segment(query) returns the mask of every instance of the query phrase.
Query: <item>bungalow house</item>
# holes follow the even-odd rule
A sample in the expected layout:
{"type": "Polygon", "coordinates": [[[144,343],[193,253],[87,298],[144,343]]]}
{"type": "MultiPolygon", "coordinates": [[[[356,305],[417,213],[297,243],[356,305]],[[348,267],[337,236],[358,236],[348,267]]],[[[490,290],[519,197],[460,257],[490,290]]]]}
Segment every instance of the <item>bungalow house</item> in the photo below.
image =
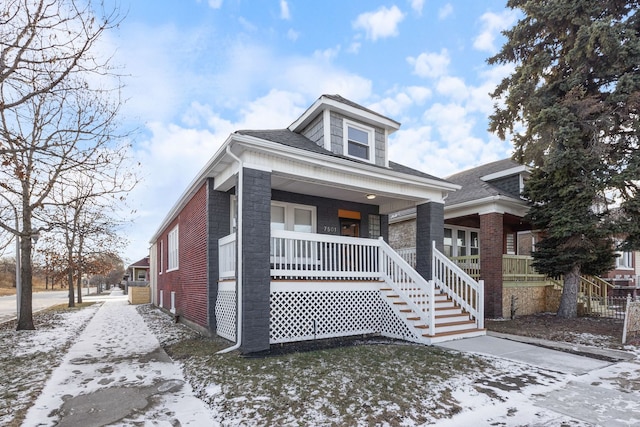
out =
{"type": "Polygon", "coordinates": [[[377,334],[425,343],[483,334],[482,287],[442,255],[444,199],[459,186],[388,160],[388,136],[399,128],[400,123],[336,95],[323,95],[287,128],[271,130],[243,130],[232,133],[185,190],[152,237],[150,254],[153,303],[169,310],[184,321],[207,332],[230,340],[243,352],[263,351],[275,343],[364,334],[377,334]],[[415,207],[418,236],[415,244],[419,262],[413,268],[388,246],[388,214],[415,207]]]}
{"type": "Polygon", "coordinates": [[[149,255],[128,266],[126,273],[126,280],[129,282],[149,282],[149,274],[150,266],[149,255]]]}
{"type": "MultiPolygon", "coordinates": [[[[485,316],[495,318],[557,310],[561,290],[560,283],[536,272],[532,267],[532,252],[539,235],[524,218],[528,210],[527,202],[520,195],[530,170],[508,158],[466,170],[448,177],[448,181],[459,185],[461,189],[448,195],[445,201],[444,218],[443,253],[474,278],[483,280],[485,292],[485,316]]],[[[593,292],[593,296],[611,294],[614,288],[607,283],[618,281],[617,288],[632,282],[634,260],[633,253],[621,253],[616,268],[601,279],[593,277],[582,278],[581,288],[584,293],[593,292]]],[[[415,233],[415,210],[411,209],[390,214],[390,245],[404,255],[411,264],[415,233]]]]}

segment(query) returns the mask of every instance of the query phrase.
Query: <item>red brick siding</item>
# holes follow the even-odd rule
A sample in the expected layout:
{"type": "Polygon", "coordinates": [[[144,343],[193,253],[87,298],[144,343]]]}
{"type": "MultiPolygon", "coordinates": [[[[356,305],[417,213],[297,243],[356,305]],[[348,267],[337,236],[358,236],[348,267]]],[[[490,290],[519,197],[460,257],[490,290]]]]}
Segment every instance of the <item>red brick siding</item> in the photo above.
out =
{"type": "Polygon", "coordinates": [[[158,253],[158,263],[163,259],[162,272],[158,277],[158,299],[160,290],[164,291],[163,307],[169,309],[171,305],[171,291],[176,292],[176,313],[181,316],[202,326],[206,327],[208,322],[207,285],[207,192],[205,184],[194,195],[177,217],[162,233],[158,241],[158,252],[162,245],[163,257],[158,253]],[[179,228],[178,235],[178,269],[167,272],[168,256],[168,234],[177,224],[179,228]],[[163,245],[159,244],[162,239],[163,245]]]}
{"type": "Polygon", "coordinates": [[[481,279],[484,280],[485,300],[485,317],[494,318],[501,317],[503,313],[502,306],[503,283],[502,268],[502,257],[504,249],[504,236],[503,215],[498,213],[492,213],[488,214],[480,215],[480,246],[481,279]]]}

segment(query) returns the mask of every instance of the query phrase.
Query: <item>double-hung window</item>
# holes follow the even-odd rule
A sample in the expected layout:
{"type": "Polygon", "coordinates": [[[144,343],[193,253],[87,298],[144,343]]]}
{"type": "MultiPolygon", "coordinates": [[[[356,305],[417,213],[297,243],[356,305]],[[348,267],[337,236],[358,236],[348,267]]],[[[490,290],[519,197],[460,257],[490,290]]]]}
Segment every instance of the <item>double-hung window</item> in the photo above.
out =
{"type": "Polygon", "coordinates": [[[372,162],[374,159],[373,155],[374,151],[374,133],[373,129],[344,119],[344,154],[348,156],[372,162]]]}
{"type": "Polygon", "coordinates": [[[178,243],[178,225],[168,233],[168,264],[167,271],[178,269],[178,258],[179,260],[178,243]]]}

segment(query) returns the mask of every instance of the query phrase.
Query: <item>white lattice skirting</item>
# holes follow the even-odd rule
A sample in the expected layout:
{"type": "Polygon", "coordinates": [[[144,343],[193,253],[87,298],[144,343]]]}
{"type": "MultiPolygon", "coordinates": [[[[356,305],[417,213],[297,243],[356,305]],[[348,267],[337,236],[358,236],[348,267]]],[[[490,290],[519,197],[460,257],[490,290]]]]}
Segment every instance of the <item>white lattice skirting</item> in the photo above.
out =
{"type": "Polygon", "coordinates": [[[271,290],[270,344],[368,334],[374,334],[413,341],[419,340],[397,316],[382,298],[379,290],[380,282],[306,282],[272,282],[271,290]]]}
{"type": "Polygon", "coordinates": [[[217,335],[218,335],[231,341],[236,341],[236,317],[237,301],[236,296],[235,281],[231,282],[227,282],[219,283],[217,300],[216,301],[215,313],[217,329],[217,335]]]}

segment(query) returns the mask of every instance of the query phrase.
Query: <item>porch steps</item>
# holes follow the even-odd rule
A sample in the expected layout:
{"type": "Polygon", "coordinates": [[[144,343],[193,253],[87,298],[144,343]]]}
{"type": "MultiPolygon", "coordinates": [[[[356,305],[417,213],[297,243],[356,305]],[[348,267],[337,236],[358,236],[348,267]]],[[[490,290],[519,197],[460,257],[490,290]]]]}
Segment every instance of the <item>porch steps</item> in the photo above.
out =
{"type": "Polygon", "coordinates": [[[429,329],[424,320],[431,309],[424,301],[424,295],[413,295],[422,297],[413,303],[420,309],[419,313],[410,307],[408,302],[390,288],[383,287],[379,290],[404,322],[420,337],[422,341],[428,344],[462,338],[484,335],[486,330],[475,327],[477,323],[450,298],[445,294],[440,292],[435,295],[435,305],[433,309],[435,313],[435,335],[424,332],[429,329]]]}

